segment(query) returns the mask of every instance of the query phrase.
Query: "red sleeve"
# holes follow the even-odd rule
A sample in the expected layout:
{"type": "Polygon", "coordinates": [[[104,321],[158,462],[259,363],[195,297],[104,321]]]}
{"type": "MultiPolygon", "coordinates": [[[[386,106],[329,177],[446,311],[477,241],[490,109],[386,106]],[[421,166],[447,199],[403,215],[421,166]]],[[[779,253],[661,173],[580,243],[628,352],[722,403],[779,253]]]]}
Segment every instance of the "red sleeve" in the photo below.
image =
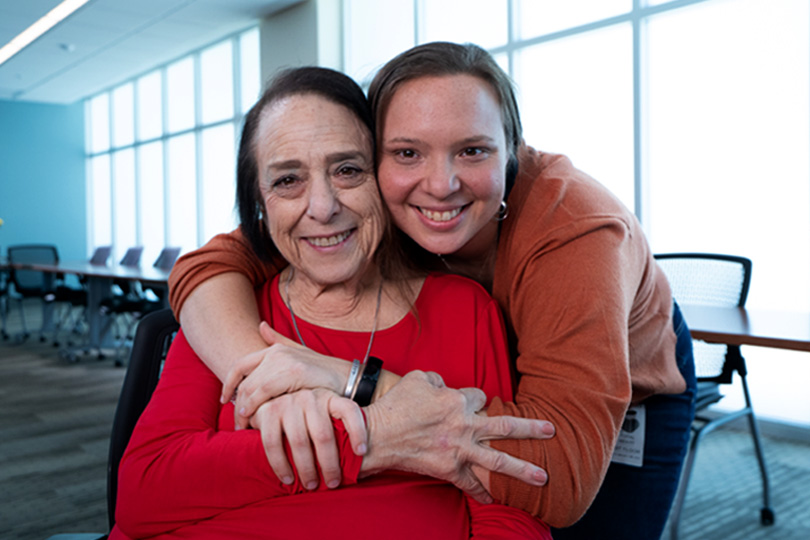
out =
{"type": "MultiPolygon", "coordinates": [[[[221,513],[273,497],[306,492],[297,476],[292,486],[281,483],[269,467],[258,430],[217,431],[221,383],[193,352],[181,332],[174,341],[158,386],[134,431],[120,466],[116,521],[122,532],[131,537],[145,537],[167,532],[221,513]]],[[[362,459],[354,454],[342,423],[335,420],[336,437],[340,451],[344,485],[356,483],[362,459]]],[[[326,489],[322,477],[319,489],[326,489]]]]}
{"type": "MultiPolygon", "coordinates": [[[[486,393],[489,401],[495,397],[511,401],[513,388],[503,319],[495,301],[491,300],[482,311],[476,323],[476,384],[486,393]]],[[[535,539],[551,540],[550,529],[544,522],[522,510],[497,503],[482,506],[467,495],[467,500],[471,523],[471,538],[480,539],[518,540],[535,539]]]]}
{"type": "Polygon", "coordinates": [[[552,536],[548,525],[539,519],[534,517],[522,510],[496,503],[485,505],[478,503],[467,495],[467,502],[471,519],[471,538],[478,540],[486,539],[499,540],[551,540],[552,536]]]}
{"type": "Polygon", "coordinates": [[[287,263],[279,258],[269,262],[263,262],[256,255],[252,247],[238,228],[228,234],[221,234],[214,237],[204,246],[180,257],[173,267],[169,279],[169,302],[175,314],[179,315],[185,301],[194,289],[207,279],[223,273],[236,272],[243,274],[257,287],[268,281],[285,267],[287,263]]]}

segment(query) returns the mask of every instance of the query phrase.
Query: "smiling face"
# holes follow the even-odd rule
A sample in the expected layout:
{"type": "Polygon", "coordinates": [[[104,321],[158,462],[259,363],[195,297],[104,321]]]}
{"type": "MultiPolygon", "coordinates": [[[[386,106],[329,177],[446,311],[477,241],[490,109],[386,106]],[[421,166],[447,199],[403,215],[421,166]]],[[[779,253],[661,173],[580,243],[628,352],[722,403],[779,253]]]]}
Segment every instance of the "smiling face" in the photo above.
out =
{"type": "Polygon", "coordinates": [[[503,121],[496,95],[485,81],[471,75],[423,76],[404,83],[395,91],[385,112],[380,142],[378,176],[382,194],[397,226],[429,252],[472,258],[481,256],[493,243],[498,224],[493,220],[504,194],[506,166],[508,155],[503,121]]]}
{"type": "Polygon", "coordinates": [[[302,94],[284,98],[274,103],[262,112],[254,147],[259,179],[259,189],[264,205],[265,220],[270,236],[284,258],[299,272],[320,285],[342,283],[354,278],[359,279],[372,263],[374,253],[382,238],[385,221],[381,201],[375,180],[371,136],[366,127],[346,108],[313,94],[302,94]]]}

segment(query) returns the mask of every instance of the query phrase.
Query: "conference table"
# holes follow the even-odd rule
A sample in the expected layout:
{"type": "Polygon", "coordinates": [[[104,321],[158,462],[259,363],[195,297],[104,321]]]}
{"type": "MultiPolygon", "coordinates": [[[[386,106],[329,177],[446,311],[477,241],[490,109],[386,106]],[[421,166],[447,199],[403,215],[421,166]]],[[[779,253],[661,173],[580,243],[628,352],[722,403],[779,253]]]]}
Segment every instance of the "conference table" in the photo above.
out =
{"type": "Polygon", "coordinates": [[[810,352],[810,313],[746,309],[737,307],[717,307],[681,304],[680,308],[689,327],[693,338],[712,343],[735,345],[747,345],[799,351],[810,352]]]}
{"type": "MultiPolygon", "coordinates": [[[[112,288],[114,280],[139,281],[143,284],[160,288],[167,288],[170,271],[157,268],[115,265],[94,265],[86,261],[61,261],[55,264],[29,263],[5,263],[8,267],[45,272],[46,288],[52,285],[56,274],[72,274],[86,277],[88,294],[87,318],[88,322],[88,348],[98,350],[112,345],[112,339],[109,333],[105,334],[103,330],[108,317],[100,311],[101,301],[113,295],[112,288]]],[[[53,303],[46,301],[43,305],[43,330],[53,329],[53,303]]]]}

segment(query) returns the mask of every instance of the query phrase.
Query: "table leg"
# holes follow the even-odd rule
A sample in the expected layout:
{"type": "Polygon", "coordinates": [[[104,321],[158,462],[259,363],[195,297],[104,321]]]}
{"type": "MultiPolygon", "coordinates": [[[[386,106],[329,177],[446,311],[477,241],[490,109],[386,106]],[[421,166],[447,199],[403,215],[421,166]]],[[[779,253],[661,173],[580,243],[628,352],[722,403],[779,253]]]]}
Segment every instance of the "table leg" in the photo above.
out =
{"type": "Polygon", "coordinates": [[[87,284],[88,288],[88,344],[90,348],[100,349],[104,347],[110,347],[114,344],[112,338],[109,332],[102,336],[102,330],[110,317],[101,313],[100,306],[102,300],[111,296],[111,290],[113,282],[112,278],[107,278],[95,276],[88,276],[87,284]]]}

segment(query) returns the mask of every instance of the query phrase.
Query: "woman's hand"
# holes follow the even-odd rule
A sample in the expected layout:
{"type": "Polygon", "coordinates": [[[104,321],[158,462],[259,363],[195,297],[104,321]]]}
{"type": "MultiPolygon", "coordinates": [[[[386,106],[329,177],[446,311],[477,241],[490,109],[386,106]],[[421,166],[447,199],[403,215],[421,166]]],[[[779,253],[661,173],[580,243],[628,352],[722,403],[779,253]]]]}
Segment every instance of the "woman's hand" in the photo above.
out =
{"type": "Polygon", "coordinates": [[[340,459],[331,418],[342,420],[355,453],[362,456],[366,450],[366,428],[364,418],[357,404],[328,390],[316,389],[298,391],[278,397],[262,404],[250,419],[250,426],[261,431],[261,436],[269,464],[279,479],[287,485],[294,481],[294,473],[289,463],[283,442],[286,436],[301,483],[308,489],[312,490],[318,486],[319,478],[315,462],[317,457],[326,486],[336,488],[342,480],[340,459]]]}
{"type": "Polygon", "coordinates": [[[250,418],[262,403],[282,395],[304,389],[322,388],[340,395],[343,391],[350,371],[350,363],[342,360],[317,353],[275,332],[265,321],[260,324],[260,333],[268,344],[268,348],[248,355],[235,362],[226,377],[221,398],[221,403],[226,403],[236,392],[235,409],[235,429],[247,428],[250,418]]]}
{"type": "Polygon", "coordinates": [[[505,416],[489,417],[480,412],[486,401],[486,396],[481,390],[473,388],[457,390],[446,388],[439,374],[414,371],[405,376],[382,397],[366,409],[369,437],[369,447],[363,461],[361,476],[367,476],[386,469],[395,469],[419,473],[451,482],[480,502],[489,503],[493,499],[473,470],[473,466],[511,476],[535,486],[545,485],[548,477],[544,470],[530,463],[488,447],[486,441],[494,439],[526,438],[547,439],[554,435],[554,427],[549,422],[505,416]]]}

